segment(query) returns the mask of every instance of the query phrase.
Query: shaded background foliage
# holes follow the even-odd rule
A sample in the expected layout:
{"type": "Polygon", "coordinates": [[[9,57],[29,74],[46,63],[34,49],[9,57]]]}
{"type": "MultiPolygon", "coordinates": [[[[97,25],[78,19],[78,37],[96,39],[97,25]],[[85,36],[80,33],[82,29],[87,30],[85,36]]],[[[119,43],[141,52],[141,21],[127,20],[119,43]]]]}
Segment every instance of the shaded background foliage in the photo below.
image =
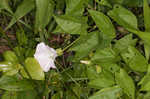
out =
{"type": "Polygon", "coordinates": [[[1,76],[0,80],[1,96],[2,99],[89,99],[150,99],[150,93],[149,59],[150,53],[150,15],[149,0],[0,0],[0,48],[1,58],[0,66],[1,76]],[[38,67],[39,66],[36,61],[32,58],[35,51],[35,47],[38,42],[44,42],[52,47],[63,51],[63,55],[59,56],[56,61],[57,69],[55,70],[51,70],[47,73],[44,74],[38,67]],[[32,78],[28,76],[23,68],[24,64],[32,78]],[[3,52],[7,50],[11,50],[14,52],[3,52]],[[3,70],[3,65],[9,66],[3,70]]]}

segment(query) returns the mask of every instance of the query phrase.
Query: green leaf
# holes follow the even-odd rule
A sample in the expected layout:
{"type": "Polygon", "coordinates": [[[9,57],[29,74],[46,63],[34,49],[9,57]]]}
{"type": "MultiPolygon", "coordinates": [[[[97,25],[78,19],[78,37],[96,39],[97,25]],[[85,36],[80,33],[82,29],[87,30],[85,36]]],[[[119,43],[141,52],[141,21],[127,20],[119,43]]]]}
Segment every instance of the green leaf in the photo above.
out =
{"type": "Polygon", "coordinates": [[[0,0],[0,10],[3,9],[7,10],[8,12],[13,13],[9,5],[9,4],[8,0],[0,0]]]}
{"type": "Polygon", "coordinates": [[[150,45],[150,32],[144,32],[137,30],[129,28],[128,27],[128,31],[129,31],[135,34],[141,38],[144,42],[145,44],[150,45]]]}
{"type": "Polygon", "coordinates": [[[144,45],[145,55],[146,59],[149,60],[150,52],[150,46],[147,44],[144,45]]]}
{"type": "Polygon", "coordinates": [[[137,41],[137,39],[133,39],[133,35],[132,34],[128,34],[130,35],[127,35],[120,39],[116,41],[116,42],[113,48],[115,52],[116,51],[118,53],[122,52],[127,50],[128,46],[135,46],[137,41]]]}
{"type": "Polygon", "coordinates": [[[122,4],[130,7],[142,7],[143,3],[143,0],[124,0],[122,4]]]}
{"type": "Polygon", "coordinates": [[[107,63],[101,64],[99,64],[103,69],[108,71],[112,73],[116,73],[115,72],[120,70],[120,66],[115,63],[110,63],[112,62],[109,63],[108,61],[107,63]]]}
{"type": "Polygon", "coordinates": [[[97,11],[92,10],[88,10],[93,19],[100,30],[103,36],[107,38],[107,39],[111,41],[114,37],[115,39],[115,29],[110,19],[102,13],[97,11]]]}
{"type": "Polygon", "coordinates": [[[92,32],[88,34],[80,37],[79,39],[78,37],[78,41],[70,48],[70,50],[75,51],[76,51],[75,59],[76,58],[77,60],[81,60],[80,59],[85,57],[86,56],[95,49],[96,49],[96,48],[99,43],[99,37],[98,32],[92,32]]]}
{"type": "Polygon", "coordinates": [[[126,9],[119,5],[115,5],[113,9],[114,10],[109,11],[108,14],[111,18],[115,20],[117,23],[125,28],[129,31],[139,36],[143,41],[149,45],[150,45],[150,33],[148,32],[143,32],[138,30],[137,25],[137,20],[135,15],[130,11],[126,9]]]}
{"type": "Polygon", "coordinates": [[[11,91],[13,92],[8,91],[4,91],[6,92],[2,95],[1,99],[18,99],[17,96],[17,92],[11,91]]]}
{"type": "Polygon", "coordinates": [[[150,18],[149,20],[150,14],[150,10],[148,2],[148,0],[142,0],[144,1],[143,10],[144,14],[144,18],[145,30],[148,32],[150,32],[150,18]]]}
{"type": "Polygon", "coordinates": [[[120,58],[111,48],[105,48],[103,49],[98,49],[97,48],[96,53],[94,53],[93,57],[91,59],[94,63],[102,65],[101,64],[109,63],[113,63],[117,62],[120,58]]]}
{"type": "Polygon", "coordinates": [[[25,91],[17,92],[17,99],[39,99],[39,96],[37,96],[37,92],[34,90],[27,90],[29,91],[25,91]]]}
{"type": "Polygon", "coordinates": [[[6,92],[2,95],[2,99],[40,99],[36,97],[37,95],[36,91],[34,90],[29,90],[27,91],[16,92],[14,91],[4,91],[6,92]]]}
{"type": "Polygon", "coordinates": [[[82,16],[82,15],[84,11],[84,4],[85,0],[66,0],[66,15],[78,16],[82,16]]]}
{"type": "Polygon", "coordinates": [[[20,46],[28,44],[27,43],[28,39],[25,33],[23,32],[25,31],[17,31],[16,34],[17,39],[20,46]]]}
{"type": "Polygon", "coordinates": [[[8,25],[5,30],[9,29],[13,24],[14,24],[21,18],[27,14],[33,9],[34,9],[35,5],[34,4],[34,0],[25,0],[19,5],[18,5],[17,9],[13,16],[13,18],[12,18],[10,23],[8,25]]]}
{"type": "Polygon", "coordinates": [[[53,95],[51,98],[52,99],[60,99],[61,97],[61,93],[59,92],[54,94],[53,95]]]}
{"type": "Polygon", "coordinates": [[[119,5],[115,5],[113,9],[114,10],[109,11],[108,14],[111,18],[117,22],[117,23],[125,28],[139,29],[136,27],[138,27],[137,20],[136,16],[130,11],[127,9],[119,5]]]}
{"type": "MultiPolygon", "coordinates": [[[[148,0],[142,0],[144,1],[143,6],[144,17],[145,31],[150,32],[150,18],[149,20],[150,14],[150,10],[148,2],[148,0]]],[[[145,44],[144,46],[146,59],[149,60],[150,53],[150,49],[149,45],[145,44]]]]}
{"type": "Polygon", "coordinates": [[[88,79],[93,80],[96,78],[99,78],[100,74],[96,72],[96,67],[92,65],[93,66],[88,66],[86,70],[86,74],[88,78],[88,79]]]}
{"type": "Polygon", "coordinates": [[[3,61],[5,62],[0,62],[0,71],[2,71],[4,75],[8,75],[11,76],[17,74],[20,69],[21,69],[21,65],[19,64],[14,64],[8,61],[3,61]]]}
{"type": "Polygon", "coordinates": [[[84,17],[74,17],[66,15],[61,15],[63,16],[54,16],[55,19],[59,27],[61,28],[62,32],[68,33],[71,34],[85,34],[87,26],[86,21],[88,20],[84,17]]]}
{"type": "MultiPolygon", "coordinates": [[[[27,58],[25,61],[25,66],[30,75],[31,75],[32,79],[39,80],[44,80],[45,78],[44,72],[43,71],[40,65],[37,61],[36,59],[32,58],[27,58]]],[[[21,74],[22,73],[24,77],[29,78],[26,73],[25,70],[21,70],[21,74]]]]}
{"type": "Polygon", "coordinates": [[[5,51],[3,54],[3,56],[6,62],[7,61],[14,63],[18,63],[18,59],[14,52],[12,51],[5,51]]]}
{"type": "Polygon", "coordinates": [[[126,52],[122,53],[121,55],[126,64],[133,70],[135,71],[142,72],[146,72],[147,71],[148,63],[144,56],[139,52],[136,48],[129,46],[126,52]]]}
{"type": "Polygon", "coordinates": [[[123,3],[124,0],[108,0],[108,2],[110,2],[112,4],[119,4],[123,3]]]}
{"type": "Polygon", "coordinates": [[[107,1],[109,0],[100,0],[102,1],[97,0],[96,1],[98,4],[106,6],[112,8],[112,6],[110,2],[107,1]]]}
{"type": "Polygon", "coordinates": [[[2,76],[0,79],[0,88],[8,91],[21,91],[32,90],[33,88],[33,86],[31,82],[30,81],[17,79],[16,77],[10,76],[2,76]]]}
{"type": "Polygon", "coordinates": [[[107,71],[104,71],[100,73],[99,77],[96,77],[96,79],[90,80],[91,81],[87,84],[91,87],[94,88],[99,89],[107,87],[110,87],[114,85],[115,84],[113,74],[107,71]]]}
{"type": "MultiPolygon", "coordinates": [[[[142,85],[140,90],[143,91],[150,91],[150,81],[149,80],[144,83],[142,85]]],[[[149,74],[148,76],[150,76],[149,74]]]]}
{"type": "Polygon", "coordinates": [[[141,85],[141,89],[139,90],[144,91],[150,91],[150,86],[149,88],[150,84],[150,65],[148,65],[148,68],[146,76],[145,74],[144,76],[138,84],[139,85],[141,85]]]}
{"type": "Polygon", "coordinates": [[[135,99],[135,87],[134,83],[132,79],[127,73],[124,69],[120,69],[120,72],[117,73],[116,71],[115,77],[117,84],[123,89],[124,93],[126,93],[130,98],[131,99],[135,99]]]}
{"type": "Polygon", "coordinates": [[[105,88],[95,93],[93,96],[89,97],[89,99],[118,99],[121,95],[121,88],[117,87],[119,86],[115,86],[113,87],[105,88]]]}
{"type": "Polygon", "coordinates": [[[54,8],[54,2],[53,4],[52,0],[36,0],[36,14],[35,29],[42,31],[40,30],[44,29],[49,22],[51,20],[54,8]]]}
{"type": "Polygon", "coordinates": [[[12,67],[12,63],[7,61],[2,61],[4,62],[0,62],[0,70],[3,71],[3,70],[6,71],[10,68],[12,67]]]}
{"type": "Polygon", "coordinates": [[[142,99],[149,99],[150,97],[150,92],[147,92],[144,96],[144,98],[142,99]]]}

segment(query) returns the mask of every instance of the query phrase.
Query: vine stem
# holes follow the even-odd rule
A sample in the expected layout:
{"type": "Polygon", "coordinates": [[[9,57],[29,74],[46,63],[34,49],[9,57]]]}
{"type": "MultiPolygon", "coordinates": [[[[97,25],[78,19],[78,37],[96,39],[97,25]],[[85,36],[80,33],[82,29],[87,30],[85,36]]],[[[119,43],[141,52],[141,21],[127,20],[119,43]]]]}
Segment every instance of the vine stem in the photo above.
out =
{"type": "Polygon", "coordinates": [[[64,52],[65,51],[78,41],[80,38],[81,37],[78,38],[70,44],[63,49],[62,51],[64,52]]]}

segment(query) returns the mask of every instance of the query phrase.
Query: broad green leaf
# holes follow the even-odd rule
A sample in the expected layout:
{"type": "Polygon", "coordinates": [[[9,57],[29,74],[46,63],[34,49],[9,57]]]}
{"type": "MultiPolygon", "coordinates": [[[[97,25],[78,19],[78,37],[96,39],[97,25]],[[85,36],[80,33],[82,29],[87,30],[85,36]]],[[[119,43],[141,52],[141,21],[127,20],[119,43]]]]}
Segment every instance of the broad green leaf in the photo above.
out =
{"type": "Polygon", "coordinates": [[[126,50],[127,50],[128,46],[135,46],[137,41],[137,39],[133,39],[133,38],[132,34],[128,34],[130,35],[127,35],[120,39],[116,41],[116,42],[113,48],[115,52],[116,51],[118,53],[122,52],[126,50]]]}
{"type": "Polygon", "coordinates": [[[130,31],[130,32],[135,34],[141,38],[144,42],[145,44],[150,45],[150,32],[144,32],[137,30],[129,28],[128,27],[128,31],[130,31]]]}
{"type": "Polygon", "coordinates": [[[114,10],[109,11],[108,14],[111,18],[117,22],[117,23],[125,28],[139,29],[137,27],[138,24],[137,23],[137,18],[136,17],[132,12],[125,8],[119,5],[115,5],[113,9],[114,10]]]}
{"type": "Polygon", "coordinates": [[[141,89],[139,90],[144,91],[150,91],[150,86],[149,88],[150,84],[150,65],[148,65],[148,68],[146,76],[145,74],[144,76],[138,84],[139,85],[141,85],[141,89]]]}
{"type": "Polygon", "coordinates": [[[18,59],[14,52],[12,51],[5,51],[3,54],[3,56],[6,62],[7,61],[14,63],[18,63],[18,59]]]}
{"type": "Polygon", "coordinates": [[[8,91],[21,91],[32,90],[33,89],[33,85],[30,81],[17,79],[16,77],[10,76],[2,76],[0,79],[0,88],[8,91]]]}
{"type": "Polygon", "coordinates": [[[124,0],[108,0],[108,2],[110,2],[112,4],[119,4],[123,3],[124,0]]]}
{"type": "Polygon", "coordinates": [[[0,10],[3,9],[7,10],[8,12],[13,13],[11,10],[11,8],[10,8],[8,0],[0,0],[0,10]]]}
{"type": "Polygon", "coordinates": [[[0,71],[4,72],[3,73],[3,75],[9,75],[9,76],[17,74],[20,69],[21,69],[21,65],[19,64],[15,64],[14,62],[14,64],[8,61],[2,61],[4,62],[0,62],[0,71]]]}
{"type": "Polygon", "coordinates": [[[0,62],[0,69],[1,71],[5,70],[8,71],[6,70],[12,67],[12,63],[7,61],[2,61],[4,62],[0,62]]]}
{"type": "Polygon", "coordinates": [[[86,74],[88,78],[88,79],[93,80],[96,78],[99,78],[100,75],[101,74],[96,72],[96,67],[92,65],[93,66],[88,66],[86,70],[86,74]]]}
{"type": "MultiPolygon", "coordinates": [[[[143,5],[143,0],[104,0],[105,1],[106,1],[113,5],[116,4],[121,4],[128,7],[142,7],[143,5]]],[[[102,0],[102,1],[103,1],[103,0],[102,0]]],[[[149,1],[150,1],[150,0],[149,0],[149,1]]]]}
{"type": "Polygon", "coordinates": [[[29,90],[27,91],[16,92],[14,91],[4,91],[6,92],[2,95],[2,99],[40,99],[36,97],[37,95],[36,91],[34,90],[29,90]]]}
{"type": "MultiPolygon", "coordinates": [[[[44,80],[45,78],[44,72],[43,72],[42,68],[41,68],[39,63],[38,63],[36,59],[32,58],[27,58],[25,61],[25,66],[30,75],[31,75],[32,79],[39,80],[44,80]]],[[[24,69],[23,71],[22,69],[21,73],[22,73],[24,77],[29,78],[27,75],[27,74],[24,69]]]]}
{"type": "Polygon", "coordinates": [[[21,18],[27,14],[33,9],[34,9],[35,5],[34,4],[34,0],[25,0],[19,5],[18,5],[17,9],[14,14],[13,17],[8,25],[5,30],[9,29],[13,24],[14,24],[21,18]]]}
{"type": "Polygon", "coordinates": [[[98,48],[101,49],[107,48],[111,46],[111,43],[112,39],[108,38],[109,37],[104,34],[105,33],[99,32],[100,46],[99,44],[98,48]]]}
{"type": "Polygon", "coordinates": [[[82,15],[84,11],[84,4],[85,0],[66,0],[66,15],[78,16],[82,16],[82,15]]]}
{"type": "Polygon", "coordinates": [[[87,56],[88,56],[88,54],[94,50],[95,48],[96,50],[96,48],[99,43],[99,37],[98,32],[92,32],[88,34],[80,37],[80,39],[79,37],[77,42],[76,40],[76,42],[70,49],[70,50],[75,51],[76,51],[76,53],[75,57],[78,61],[79,60],[84,57],[87,56]]]}
{"type": "MultiPolygon", "coordinates": [[[[150,32],[150,18],[149,20],[150,14],[150,10],[148,2],[148,0],[142,0],[144,1],[143,6],[144,17],[145,31],[150,32]]],[[[145,44],[144,47],[145,51],[145,55],[147,59],[148,61],[149,59],[150,53],[150,49],[149,45],[145,44]]]]}
{"type": "Polygon", "coordinates": [[[129,46],[126,52],[122,53],[121,55],[126,64],[133,70],[135,71],[142,72],[146,72],[147,71],[148,63],[144,56],[135,48],[131,46],[129,46]]]}
{"type": "Polygon", "coordinates": [[[61,31],[66,33],[73,34],[86,34],[82,32],[86,32],[87,25],[86,22],[87,19],[82,17],[74,17],[66,15],[61,15],[63,16],[54,16],[55,19],[58,25],[63,31],[61,31]]]}
{"type": "MultiPolygon", "coordinates": [[[[150,91],[150,81],[148,81],[143,84],[142,85],[140,90],[143,91],[150,91]]],[[[150,76],[150,75],[149,74],[149,76],[150,76]]]]}
{"type": "Polygon", "coordinates": [[[120,70],[120,66],[115,63],[113,63],[109,62],[111,63],[107,62],[109,63],[99,64],[103,69],[108,71],[112,73],[116,73],[115,72],[120,70]]]}
{"type": "Polygon", "coordinates": [[[91,59],[94,63],[102,65],[100,64],[113,63],[114,63],[118,61],[120,58],[111,48],[105,48],[103,49],[98,49],[97,48],[96,53],[94,53],[93,57],[91,59]]]}
{"type": "Polygon", "coordinates": [[[147,92],[144,96],[144,98],[142,99],[150,99],[150,92],[147,92]]]}
{"type": "Polygon", "coordinates": [[[143,10],[144,14],[144,18],[145,30],[148,32],[150,32],[150,18],[149,20],[150,14],[150,10],[148,2],[148,0],[142,0],[144,1],[143,10]]]}
{"type": "Polygon", "coordinates": [[[143,5],[143,0],[124,0],[122,4],[130,7],[142,7],[143,5]]]}
{"type": "Polygon", "coordinates": [[[27,90],[29,91],[25,91],[17,92],[17,99],[40,99],[40,97],[38,96],[36,91],[34,90],[27,90]]]}
{"type": "Polygon", "coordinates": [[[113,87],[105,88],[97,92],[92,96],[87,99],[118,99],[121,95],[121,90],[122,92],[121,88],[117,87],[119,86],[115,86],[113,87]]]}
{"type": "Polygon", "coordinates": [[[110,80],[106,78],[96,78],[98,79],[91,80],[88,84],[88,86],[92,88],[99,89],[109,87],[113,85],[114,85],[114,81],[112,80],[110,80]]]}
{"type": "Polygon", "coordinates": [[[107,87],[110,87],[114,85],[115,83],[113,74],[107,71],[104,71],[100,73],[99,77],[96,77],[96,79],[90,80],[91,81],[87,84],[91,87],[94,88],[99,89],[107,87]]]}
{"type": "Polygon", "coordinates": [[[134,14],[128,10],[119,5],[115,5],[113,9],[114,10],[109,11],[108,14],[111,18],[115,20],[117,23],[125,28],[129,31],[139,36],[143,41],[149,45],[150,45],[150,33],[148,32],[143,32],[138,30],[137,25],[137,20],[134,14]]]}
{"type": "Polygon", "coordinates": [[[4,91],[6,92],[2,95],[1,99],[18,99],[17,96],[17,92],[13,91],[4,91]]]}
{"type": "Polygon", "coordinates": [[[56,26],[55,30],[53,30],[53,33],[57,34],[58,33],[65,33],[65,32],[60,26],[56,26]]]}
{"type": "Polygon", "coordinates": [[[111,39],[115,38],[115,29],[110,19],[102,13],[97,11],[92,10],[88,10],[93,19],[100,30],[103,36],[105,36],[105,37],[109,39],[107,40],[113,40],[111,39]]]}
{"type": "Polygon", "coordinates": [[[35,25],[35,29],[40,30],[40,31],[45,28],[47,24],[48,24],[52,17],[54,6],[54,2],[53,4],[52,0],[36,0],[36,16],[35,20],[36,18],[35,25]]]}
{"type": "Polygon", "coordinates": [[[107,1],[109,0],[103,0],[99,1],[101,0],[96,0],[96,1],[98,4],[106,6],[112,8],[112,6],[110,2],[107,1]]]}
{"type": "Polygon", "coordinates": [[[150,46],[147,44],[144,45],[145,55],[146,59],[149,60],[150,52],[150,46]]]}
{"type": "Polygon", "coordinates": [[[130,98],[131,99],[135,99],[135,87],[134,83],[132,79],[127,73],[124,69],[120,69],[120,72],[116,72],[115,77],[117,84],[123,89],[124,93],[126,93],[130,98]]]}
{"type": "MultiPolygon", "coordinates": [[[[109,0],[107,1],[113,5],[116,4],[121,4],[128,7],[142,7],[143,5],[143,0],[109,0]]],[[[150,0],[148,0],[149,2],[150,4],[150,0]]]]}

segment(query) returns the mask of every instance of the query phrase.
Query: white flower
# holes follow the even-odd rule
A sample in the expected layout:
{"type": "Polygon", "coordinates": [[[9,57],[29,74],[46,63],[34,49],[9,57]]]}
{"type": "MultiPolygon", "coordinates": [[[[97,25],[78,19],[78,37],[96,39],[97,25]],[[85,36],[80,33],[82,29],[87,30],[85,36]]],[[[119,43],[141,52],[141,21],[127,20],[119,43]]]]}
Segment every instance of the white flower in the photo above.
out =
{"type": "Polygon", "coordinates": [[[35,51],[34,57],[39,63],[44,72],[48,72],[50,69],[51,68],[56,68],[55,63],[54,63],[56,56],[57,58],[57,53],[54,49],[49,47],[50,46],[44,45],[46,44],[42,42],[38,44],[36,48],[36,53],[35,51]]]}

